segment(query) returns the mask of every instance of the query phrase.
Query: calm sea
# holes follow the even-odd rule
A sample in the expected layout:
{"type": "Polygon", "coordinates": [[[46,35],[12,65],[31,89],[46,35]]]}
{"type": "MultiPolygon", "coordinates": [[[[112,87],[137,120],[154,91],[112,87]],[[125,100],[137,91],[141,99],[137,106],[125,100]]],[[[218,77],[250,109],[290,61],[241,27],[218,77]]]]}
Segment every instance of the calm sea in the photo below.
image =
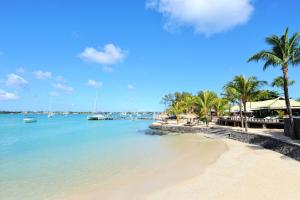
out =
{"type": "Polygon", "coordinates": [[[147,129],[151,121],[132,121],[126,120],[104,121],[87,121],[85,115],[54,116],[53,119],[43,115],[37,115],[38,122],[27,124],[22,121],[23,115],[0,115],[0,199],[10,200],[61,199],[65,199],[71,196],[76,196],[77,193],[95,191],[100,187],[106,185],[113,180],[121,180],[122,178],[161,166],[169,162],[178,156],[178,139],[175,140],[170,137],[150,136],[144,134],[144,130],[147,129]]]}

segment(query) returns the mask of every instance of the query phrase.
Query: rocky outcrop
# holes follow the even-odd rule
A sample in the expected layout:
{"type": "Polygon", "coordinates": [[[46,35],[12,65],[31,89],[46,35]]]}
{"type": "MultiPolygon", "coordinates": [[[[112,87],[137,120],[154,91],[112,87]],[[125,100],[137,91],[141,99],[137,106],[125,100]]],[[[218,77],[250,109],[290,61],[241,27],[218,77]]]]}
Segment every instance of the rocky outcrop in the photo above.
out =
{"type": "Polygon", "coordinates": [[[261,146],[261,147],[275,151],[284,155],[285,156],[292,158],[300,162],[300,144],[295,144],[275,138],[269,136],[247,133],[226,128],[216,127],[208,127],[210,128],[202,127],[176,126],[168,125],[164,125],[152,124],[148,133],[146,134],[155,135],[164,135],[172,133],[201,133],[217,135],[224,137],[242,142],[261,146]]]}

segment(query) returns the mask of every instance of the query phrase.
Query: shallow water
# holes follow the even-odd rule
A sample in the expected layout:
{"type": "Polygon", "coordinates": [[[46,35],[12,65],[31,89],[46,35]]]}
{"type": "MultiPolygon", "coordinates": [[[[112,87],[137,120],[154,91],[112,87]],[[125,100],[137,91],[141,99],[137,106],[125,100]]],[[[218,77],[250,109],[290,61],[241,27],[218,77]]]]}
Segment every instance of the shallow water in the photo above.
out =
{"type": "Polygon", "coordinates": [[[139,185],[139,194],[152,191],[159,187],[166,186],[172,182],[198,173],[217,158],[227,147],[220,141],[201,138],[194,135],[184,136],[153,136],[145,135],[143,131],[148,127],[151,121],[127,121],[123,120],[109,121],[87,121],[85,115],[56,116],[52,119],[39,114],[37,123],[26,124],[22,122],[23,115],[0,115],[0,199],[12,200],[21,199],[25,200],[46,199],[64,199],[76,197],[86,199],[94,196],[106,198],[114,195],[110,192],[118,190],[120,196],[131,190],[133,186],[139,185]],[[158,182],[156,177],[162,177],[158,182]],[[174,173],[181,170],[181,173],[174,173]]]}

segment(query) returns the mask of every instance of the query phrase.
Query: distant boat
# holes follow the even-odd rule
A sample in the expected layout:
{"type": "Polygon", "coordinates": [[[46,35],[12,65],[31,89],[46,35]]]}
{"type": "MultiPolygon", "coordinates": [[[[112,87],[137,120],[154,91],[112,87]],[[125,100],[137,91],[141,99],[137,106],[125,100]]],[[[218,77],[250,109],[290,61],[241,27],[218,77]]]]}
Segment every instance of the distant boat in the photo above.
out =
{"type": "Polygon", "coordinates": [[[26,117],[22,120],[26,123],[32,123],[37,122],[37,119],[34,117],[26,117]]]}
{"type": "Polygon", "coordinates": [[[48,114],[48,118],[51,118],[55,116],[55,113],[51,112],[48,114]]]}
{"type": "Polygon", "coordinates": [[[103,115],[99,114],[97,114],[95,115],[87,116],[87,120],[102,120],[106,119],[103,115]]]}
{"type": "Polygon", "coordinates": [[[105,118],[103,115],[99,114],[97,114],[97,105],[98,101],[97,103],[98,99],[98,91],[97,91],[95,100],[94,105],[94,113],[96,114],[88,116],[87,115],[87,120],[104,120],[105,118]]]}

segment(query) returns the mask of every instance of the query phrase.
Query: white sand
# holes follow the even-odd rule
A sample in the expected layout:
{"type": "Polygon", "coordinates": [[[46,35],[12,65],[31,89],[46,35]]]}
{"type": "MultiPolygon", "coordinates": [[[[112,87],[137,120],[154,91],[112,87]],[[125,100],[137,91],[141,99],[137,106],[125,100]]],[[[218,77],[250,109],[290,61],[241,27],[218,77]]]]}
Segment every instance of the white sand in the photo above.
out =
{"type": "MultiPolygon", "coordinates": [[[[94,191],[86,192],[69,199],[84,200],[108,199],[119,200],[218,200],[278,200],[295,200],[300,199],[300,162],[285,157],[278,153],[236,141],[227,139],[219,139],[219,145],[223,146],[224,142],[228,146],[226,151],[216,158],[198,158],[203,150],[198,145],[193,138],[192,142],[187,143],[190,150],[178,153],[180,159],[177,159],[167,165],[161,166],[134,177],[101,187],[94,191]],[[199,165],[200,161],[210,165],[204,168],[203,163],[199,165]]],[[[225,147],[222,147],[211,157],[215,157],[225,147]]],[[[175,137],[188,137],[180,135],[175,137]]],[[[211,145],[208,143],[206,149],[211,145]]],[[[183,146],[179,142],[178,145],[183,146]]]]}
{"type": "Polygon", "coordinates": [[[172,186],[167,188],[163,188],[148,196],[144,199],[167,200],[171,199],[174,200],[196,200],[203,199],[208,200],[212,199],[225,200],[229,199],[250,200],[274,200],[278,199],[293,200],[300,199],[300,162],[284,157],[280,154],[270,151],[227,139],[223,139],[231,148],[225,153],[212,165],[202,174],[191,179],[176,183],[172,186]]]}

